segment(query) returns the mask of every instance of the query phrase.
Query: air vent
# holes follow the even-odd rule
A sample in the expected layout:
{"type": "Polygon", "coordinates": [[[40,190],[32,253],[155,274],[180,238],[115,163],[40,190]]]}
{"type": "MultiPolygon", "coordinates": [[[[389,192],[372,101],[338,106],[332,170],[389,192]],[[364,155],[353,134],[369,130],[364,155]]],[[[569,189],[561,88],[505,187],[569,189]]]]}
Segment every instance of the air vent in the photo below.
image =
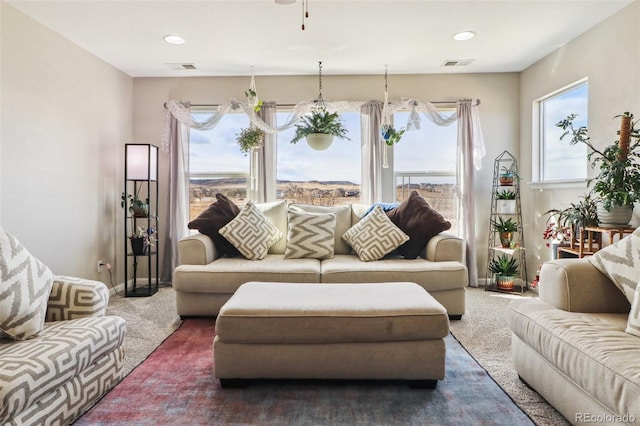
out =
{"type": "Polygon", "coordinates": [[[447,67],[466,66],[472,63],[475,59],[461,59],[457,60],[446,60],[442,65],[442,66],[447,67]]]}
{"type": "Polygon", "coordinates": [[[171,69],[174,70],[195,70],[196,66],[192,63],[169,63],[165,64],[171,69]]]}

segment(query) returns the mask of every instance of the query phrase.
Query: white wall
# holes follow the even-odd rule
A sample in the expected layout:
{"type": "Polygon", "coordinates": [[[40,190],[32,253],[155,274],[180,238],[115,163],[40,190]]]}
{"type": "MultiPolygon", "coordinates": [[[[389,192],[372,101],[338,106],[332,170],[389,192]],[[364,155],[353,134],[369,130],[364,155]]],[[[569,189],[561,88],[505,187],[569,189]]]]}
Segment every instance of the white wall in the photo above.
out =
{"type": "MultiPolygon", "coordinates": [[[[619,128],[619,121],[612,118],[626,111],[634,112],[636,119],[640,117],[640,29],[637,24],[640,19],[640,2],[635,2],[522,72],[520,102],[522,175],[525,181],[531,181],[532,147],[532,104],[534,100],[585,77],[589,78],[589,94],[588,127],[592,140],[596,146],[603,147],[617,140],[616,132],[619,128]]],[[[550,208],[565,208],[589,190],[584,186],[580,188],[535,190],[523,184],[523,208],[526,233],[529,275],[544,261],[549,260],[550,254],[542,239],[546,216],[540,216],[550,208]]],[[[588,176],[593,177],[596,173],[591,169],[588,176]]],[[[634,214],[638,218],[638,208],[634,214]]]]}
{"type": "MultiPolygon", "coordinates": [[[[483,162],[483,168],[478,174],[474,189],[478,205],[476,212],[479,275],[484,277],[489,225],[489,209],[493,167],[493,159],[505,149],[517,156],[519,152],[519,73],[492,74],[389,75],[390,100],[398,100],[402,97],[412,97],[423,100],[455,100],[459,98],[481,98],[480,114],[488,153],[483,162]]],[[[159,144],[165,111],[163,107],[164,102],[172,99],[197,103],[225,103],[231,98],[243,99],[250,82],[249,77],[194,78],[136,78],[134,82],[134,138],[136,142],[159,144]]],[[[264,100],[287,104],[316,98],[318,94],[317,76],[257,76],[256,83],[259,95],[264,100]]],[[[384,91],[384,80],[382,75],[376,76],[367,75],[345,76],[323,75],[323,96],[329,100],[360,100],[383,99],[384,91]]],[[[167,187],[168,155],[161,152],[160,167],[162,189],[167,187]]],[[[161,212],[166,206],[166,200],[161,197],[161,212]]],[[[165,223],[161,229],[168,229],[165,223]]]]}
{"type": "Polygon", "coordinates": [[[123,250],[122,213],[119,203],[123,185],[122,181],[123,143],[132,140],[132,109],[133,79],[100,60],[1,1],[1,87],[0,224],[18,239],[57,274],[76,275],[108,282],[108,274],[97,275],[96,262],[101,259],[114,264],[114,283],[122,282],[123,277],[118,269],[123,250]]]}

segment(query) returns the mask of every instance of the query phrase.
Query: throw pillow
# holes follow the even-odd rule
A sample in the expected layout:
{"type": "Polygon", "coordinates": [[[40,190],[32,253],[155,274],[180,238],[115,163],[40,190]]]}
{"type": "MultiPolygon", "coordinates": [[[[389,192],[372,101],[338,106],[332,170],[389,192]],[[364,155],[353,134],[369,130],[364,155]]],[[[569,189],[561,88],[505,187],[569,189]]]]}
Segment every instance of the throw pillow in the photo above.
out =
{"type": "Polygon", "coordinates": [[[217,250],[223,255],[234,257],[239,254],[238,250],[228,241],[219,234],[219,230],[237,216],[240,211],[239,207],[232,201],[223,194],[219,193],[215,195],[217,200],[213,203],[196,218],[188,224],[188,229],[197,229],[200,233],[208,236],[212,239],[217,250]]]}
{"type": "Polygon", "coordinates": [[[16,340],[26,340],[36,335],[43,329],[49,296],[52,288],[54,277],[49,268],[31,254],[17,239],[0,228],[0,331],[16,340]]]}
{"type": "Polygon", "coordinates": [[[409,236],[392,223],[380,206],[376,206],[373,211],[352,227],[346,231],[343,237],[354,249],[362,261],[371,261],[380,259],[409,240],[409,236]]]}
{"type": "Polygon", "coordinates": [[[630,334],[640,337],[640,285],[637,285],[635,289],[631,308],[628,319],[627,326],[625,331],[630,334]]]}
{"type": "Polygon", "coordinates": [[[634,291],[640,278],[640,227],[630,235],[621,239],[617,242],[603,248],[588,259],[593,265],[610,279],[623,293],[631,304],[634,296],[634,291]]]}
{"type": "Polygon", "coordinates": [[[285,258],[307,258],[326,259],[334,257],[334,238],[336,223],[336,215],[333,213],[309,213],[297,208],[290,208],[288,211],[288,234],[285,258]]]}
{"type": "Polygon", "coordinates": [[[398,207],[388,212],[387,215],[396,226],[409,236],[409,240],[398,249],[399,253],[407,259],[414,259],[418,257],[426,246],[430,239],[436,235],[451,228],[451,223],[447,220],[428,204],[426,200],[415,191],[412,191],[409,198],[400,203],[398,207]]]}
{"type": "Polygon", "coordinates": [[[338,255],[351,253],[351,248],[342,237],[345,232],[352,226],[352,210],[350,205],[330,206],[320,206],[294,203],[289,205],[289,208],[296,208],[303,211],[311,213],[331,213],[335,214],[336,218],[334,245],[334,254],[338,255]]]}
{"type": "Polygon", "coordinates": [[[219,230],[220,234],[235,246],[242,255],[251,260],[260,260],[265,258],[268,252],[269,248],[282,238],[282,234],[270,220],[250,201],[249,201],[235,218],[219,230]]]}

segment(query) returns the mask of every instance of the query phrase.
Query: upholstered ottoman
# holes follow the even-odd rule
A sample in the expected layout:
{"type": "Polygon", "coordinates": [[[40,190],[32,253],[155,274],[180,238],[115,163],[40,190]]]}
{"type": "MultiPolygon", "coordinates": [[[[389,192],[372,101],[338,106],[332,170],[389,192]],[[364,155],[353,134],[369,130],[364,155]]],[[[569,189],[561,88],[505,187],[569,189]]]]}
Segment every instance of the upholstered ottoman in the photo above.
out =
{"type": "Polygon", "coordinates": [[[445,373],[445,337],[449,331],[449,321],[445,308],[416,283],[321,284],[250,282],[242,285],[221,309],[216,321],[216,336],[214,340],[215,373],[223,387],[245,386],[248,379],[391,379],[408,380],[415,386],[434,388],[445,373]]]}

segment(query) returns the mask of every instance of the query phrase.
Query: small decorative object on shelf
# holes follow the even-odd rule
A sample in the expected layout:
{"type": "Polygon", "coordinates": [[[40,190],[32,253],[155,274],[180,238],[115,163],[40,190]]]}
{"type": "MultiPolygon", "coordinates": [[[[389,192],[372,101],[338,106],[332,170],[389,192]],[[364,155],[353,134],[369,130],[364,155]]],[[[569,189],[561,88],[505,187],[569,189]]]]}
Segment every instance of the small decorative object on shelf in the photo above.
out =
{"type": "Polygon", "coordinates": [[[125,253],[125,296],[130,297],[150,296],[158,292],[159,282],[159,258],[156,243],[157,239],[158,219],[157,213],[158,205],[158,148],[150,144],[125,144],[125,168],[124,187],[121,204],[123,208],[129,202],[129,207],[125,210],[124,227],[125,243],[124,247],[125,253]],[[146,271],[139,271],[139,266],[141,262],[147,266],[146,271]]]}
{"type": "Polygon", "coordinates": [[[524,237],[522,230],[522,222],[520,198],[520,192],[517,160],[507,151],[505,151],[494,160],[494,172],[491,198],[491,205],[485,290],[497,291],[521,294],[527,287],[527,276],[524,237]]]}

